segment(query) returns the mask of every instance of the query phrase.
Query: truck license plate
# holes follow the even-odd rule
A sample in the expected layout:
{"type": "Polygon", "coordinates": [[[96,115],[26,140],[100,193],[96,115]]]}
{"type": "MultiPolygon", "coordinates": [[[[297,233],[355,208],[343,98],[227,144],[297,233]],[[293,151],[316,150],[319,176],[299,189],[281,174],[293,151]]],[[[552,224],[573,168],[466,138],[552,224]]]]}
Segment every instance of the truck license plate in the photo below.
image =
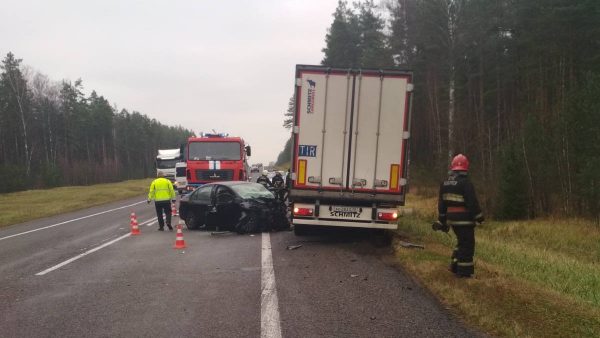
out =
{"type": "Polygon", "coordinates": [[[330,206],[329,208],[329,212],[331,217],[342,218],[352,218],[359,219],[361,215],[363,212],[363,208],[361,207],[336,206],[330,206]]]}

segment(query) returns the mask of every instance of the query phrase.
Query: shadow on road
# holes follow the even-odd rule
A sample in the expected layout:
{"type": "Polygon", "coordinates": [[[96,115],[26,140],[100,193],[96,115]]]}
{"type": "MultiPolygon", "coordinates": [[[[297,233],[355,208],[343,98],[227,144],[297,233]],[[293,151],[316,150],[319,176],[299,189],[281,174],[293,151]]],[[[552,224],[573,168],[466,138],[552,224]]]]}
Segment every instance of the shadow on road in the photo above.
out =
{"type": "Polygon", "coordinates": [[[331,227],[318,226],[320,227],[313,227],[308,230],[305,236],[296,236],[299,243],[309,243],[313,242],[324,243],[368,243],[375,247],[379,248],[390,247],[392,237],[386,230],[380,229],[351,228],[331,227]]]}

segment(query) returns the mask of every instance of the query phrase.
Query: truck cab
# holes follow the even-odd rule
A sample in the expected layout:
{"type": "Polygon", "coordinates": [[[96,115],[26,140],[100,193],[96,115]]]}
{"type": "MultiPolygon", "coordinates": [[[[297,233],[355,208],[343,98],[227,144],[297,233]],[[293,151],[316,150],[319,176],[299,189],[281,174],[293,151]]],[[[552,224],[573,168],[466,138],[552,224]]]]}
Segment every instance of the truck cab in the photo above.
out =
{"type": "Polygon", "coordinates": [[[247,158],[251,153],[250,146],[247,146],[242,138],[238,137],[231,137],[225,134],[203,134],[199,137],[189,137],[187,145],[186,167],[187,190],[192,190],[201,185],[208,183],[220,181],[246,181],[248,177],[248,169],[247,158]]]}
{"type": "Polygon", "coordinates": [[[176,164],[183,161],[182,153],[180,149],[159,149],[155,164],[157,173],[160,171],[164,173],[165,177],[173,182],[175,181],[176,168],[176,164]]]}
{"type": "Polygon", "coordinates": [[[176,163],[174,185],[177,191],[181,194],[185,192],[187,184],[186,172],[187,164],[186,162],[180,162],[176,163]]]}

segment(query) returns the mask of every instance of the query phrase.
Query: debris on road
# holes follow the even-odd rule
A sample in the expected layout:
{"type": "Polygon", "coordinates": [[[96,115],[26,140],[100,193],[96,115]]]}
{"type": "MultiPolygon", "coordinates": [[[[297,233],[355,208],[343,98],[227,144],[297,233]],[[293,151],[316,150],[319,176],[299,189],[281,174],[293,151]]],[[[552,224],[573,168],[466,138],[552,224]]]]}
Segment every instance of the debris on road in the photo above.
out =
{"type": "Polygon", "coordinates": [[[350,276],[351,278],[355,278],[359,276],[358,274],[351,274],[350,276]]]}
{"type": "Polygon", "coordinates": [[[423,245],[417,244],[412,243],[403,241],[399,241],[399,245],[406,248],[416,248],[425,249],[425,247],[423,245]]]}
{"type": "Polygon", "coordinates": [[[289,245],[288,247],[287,245],[287,250],[294,250],[299,248],[303,246],[301,245],[289,245]]]}
{"type": "Polygon", "coordinates": [[[233,234],[233,232],[231,231],[213,231],[212,233],[211,231],[211,236],[217,236],[222,235],[233,234]]]}

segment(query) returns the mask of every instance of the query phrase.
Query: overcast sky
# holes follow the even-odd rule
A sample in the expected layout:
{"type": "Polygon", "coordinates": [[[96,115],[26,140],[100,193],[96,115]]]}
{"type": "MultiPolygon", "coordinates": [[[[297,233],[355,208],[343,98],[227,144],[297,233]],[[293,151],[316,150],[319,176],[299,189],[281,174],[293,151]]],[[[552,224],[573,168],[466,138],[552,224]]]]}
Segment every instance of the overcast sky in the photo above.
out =
{"type": "Polygon", "coordinates": [[[105,0],[99,1],[0,1],[0,52],[3,58],[10,50],[25,64],[57,81],[82,79],[86,94],[94,90],[121,109],[135,110],[168,125],[180,125],[197,132],[216,130],[244,138],[252,147],[251,163],[267,163],[276,159],[290,133],[282,127],[283,116],[292,93],[295,64],[319,64],[322,59],[325,36],[338,0],[250,0],[208,1],[204,0],[152,1],[105,0]]]}

